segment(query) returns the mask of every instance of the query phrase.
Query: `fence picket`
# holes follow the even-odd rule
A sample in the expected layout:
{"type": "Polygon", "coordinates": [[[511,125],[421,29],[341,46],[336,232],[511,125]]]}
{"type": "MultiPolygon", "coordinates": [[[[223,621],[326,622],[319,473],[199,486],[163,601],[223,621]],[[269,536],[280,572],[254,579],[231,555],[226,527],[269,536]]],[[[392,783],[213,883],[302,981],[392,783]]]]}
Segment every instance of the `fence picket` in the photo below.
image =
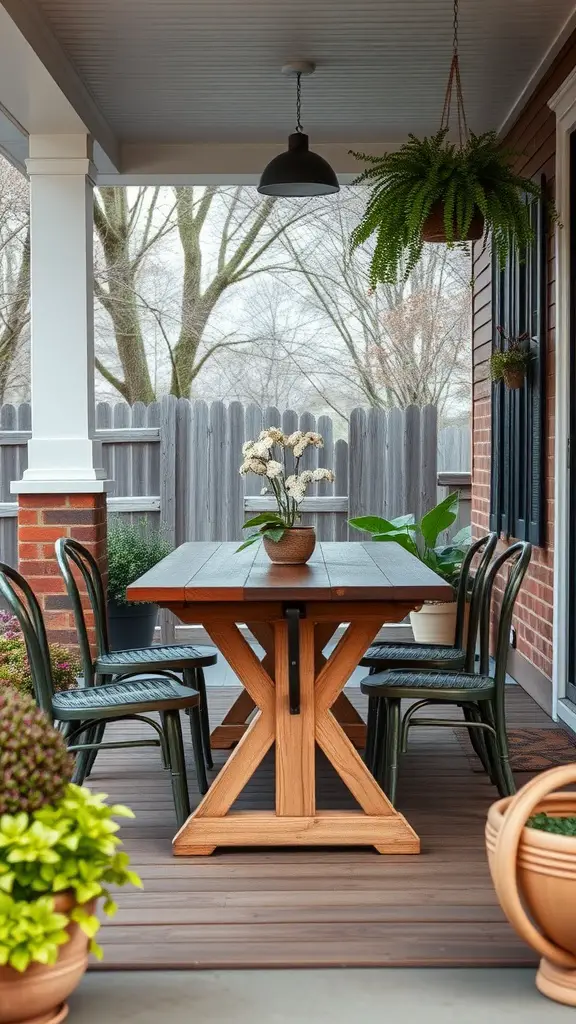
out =
{"type": "MultiPolygon", "coordinates": [[[[348,497],[348,511],[316,511],[305,514],[303,521],[314,525],[320,540],[359,539],[360,535],[348,529],[347,518],[372,512],[390,518],[410,511],[419,516],[437,501],[437,472],[469,472],[471,433],[467,426],[437,428],[437,413],[433,407],[383,410],[358,408],[351,411],[347,439],[334,440],[334,424],[331,416],[285,410],[217,401],[208,406],[204,401],[167,397],[150,405],[100,402],[96,407],[97,430],[131,430],[130,435],[109,437],[103,445],[103,465],[116,484],[111,497],[150,497],[160,511],[122,511],[120,515],[145,516],[152,522],[159,522],[172,543],[179,544],[186,540],[241,539],[245,497],[259,496],[265,481],[256,475],[239,476],[243,440],[257,438],[263,426],[280,426],[287,435],[297,430],[320,432],[324,438],[324,449],[309,448],[301,461],[301,468],[329,467],[335,471],[336,484],[316,483],[307,491],[312,498],[348,497]],[[144,427],[147,432],[142,438],[132,432],[144,427]]],[[[30,430],[30,405],[25,403],[17,407],[5,405],[0,408],[0,500],[5,506],[0,515],[0,558],[14,564],[17,557],[15,500],[10,491],[11,482],[20,478],[27,465],[26,433],[30,430]]],[[[166,636],[172,636],[168,616],[161,616],[166,636]]],[[[294,468],[290,452],[286,459],[288,472],[294,468]]],[[[469,519],[469,506],[463,503],[462,514],[469,519]]]]}
{"type": "Polygon", "coordinates": [[[226,478],[226,523],[225,540],[239,540],[242,536],[242,525],[244,521],[243,499],[244,493],[243,481],[239,471],[242,459],[242,446],[244,442],[244,410],[241,403],[234,401],[228,408],[227,427],[226,478]]]}

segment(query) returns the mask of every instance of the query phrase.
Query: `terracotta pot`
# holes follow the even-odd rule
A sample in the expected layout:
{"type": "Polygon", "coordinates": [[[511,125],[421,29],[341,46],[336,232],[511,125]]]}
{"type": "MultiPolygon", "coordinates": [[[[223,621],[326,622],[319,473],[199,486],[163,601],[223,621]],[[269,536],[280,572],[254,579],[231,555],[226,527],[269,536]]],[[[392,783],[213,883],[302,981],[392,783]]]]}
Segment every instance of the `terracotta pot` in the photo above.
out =
{"type": "MultiPolygon", "coordinates": [[[[51,967],[35,963],[31,964],[24,973],[20,973],[10,967],[0,967],[0,1024],[58,1024],[68,1016],[67,999],[80,982],[88,963],[88,939],[75,922],[68,926],[70,941],[61,947],[57,963],[51,967]]],[[[55,909],[59,912],[69,912],[75,902],[71,894],[65,893],[55,897],[55,909]]],[[[95,903],[86,904],[86,911],[93,914],[95,903]]]]}
{"type": "Polygon", "coordinates": [[[576,783],[576,764],[551,769],[539,775],[520,790],[516,796],[500,800],[490,808],[486,829],[486,843],[493,882],[504,913],[518,934],[542,956],[536,980],[537,989],[550,998],[571,1006],[576,1006],[576,844],[576,838],[549,833],[524,826],[531,814],[542,811],[555,816],[576,816],[576,792],[556,793],[557,788],[576,783]]]}
{"type": "MultiPolygon", "coordinates": [[[[422,237],[425,242],[446,242],[446,237],[444,221],[444,207],[443,203],[436,203],[432,208],[431,212],[425,221],[422,230],[422,237]]],[[[465,239],[461,239],[461,241],[476,241],[483,237],[484,229],[484,219],[480,211],[475,210],[470,226],[465,239]]]]}
{"type": "Polygon", "coordinates": [[[305,564],[313,553],[316,543],[315,530],[311,527],[293,527],[286,530],[280,541],[274,542],[264,534],[264,546],[267,554],[271,561],[278,564],[305,564]]]}
{"type": "Polygon", "coordinates": [[[519,389],[523,387],[526,375],[523,368],[511,369],[503,369],[502,374],[504,383],[507,388],[513,390],[519,389]]]}

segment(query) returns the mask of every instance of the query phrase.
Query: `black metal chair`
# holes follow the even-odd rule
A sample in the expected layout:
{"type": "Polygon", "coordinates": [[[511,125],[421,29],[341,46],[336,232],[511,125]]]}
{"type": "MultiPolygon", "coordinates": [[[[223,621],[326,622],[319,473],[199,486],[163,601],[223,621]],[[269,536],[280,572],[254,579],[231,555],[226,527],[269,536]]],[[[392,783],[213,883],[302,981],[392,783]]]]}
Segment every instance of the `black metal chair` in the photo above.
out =
{"type": "Polygon", "coordinates": [[[0,562],[0,594],[18,620],[24,637],[37,702],[51,722],[65,723],[68,748],[77,753],[74,781],[81,785],[86,775],[90,756],[94,749],[105,749],[157,746],[161,748],[165,767],[170,771],[174,803],[178,826],[182,825],[190,814],[190,808],[180,718],[180,710],[188,710],[194,726],[192,731],[195,762],[199,778],[205,771],[202,749],[199,712],[200,698],[198,692],[184,686],[173,673],[162,671],[146,677],[126,675],[116,682],[97,686],[89,685],[59,692],[54,689],[47,636],[40,606],[27,581],[15,570],[0,562]],[[94,735],[101,724],[121,720],[139,720],[156,730],[157,738],[94,743],[94,735]],[[159,712],[160,722],[147,716],[159,712]],[[84,734],[85,741],[76,743],[84,734]]]}
{"type": "MultiPolygon", "coordinates": [[[[105,680],[128,672],[132,675],[168,670],[182,674],[182,684],[200,693],[200,715],[202,744],[206,766],[211,769],[213,765],[210,744],[210,729],[205,680],[203,668],[217,663],[217,655],[213,648],[178,644],[153,646],[148,648],[111,651],[109,644],[105,594],[102,577],[95,559],[85,547],[75,540],[60,537],[56,544],[56,556],[73,609],[83,664],[85,680],[101,677],[105,680]],[[84,579],[94,618],[97,654],[93,661],[80,594],[71,566],[75,565],[84,579]]],[[[95,749],[88,771],[90,771],[97,752],[95,749]]],[[[191,731],[195,728],[191,717],[191,731]]]]}
{"type": "Polygon", "coordinates": [[[478,757],[502,796],[515,793],[515,785],[509,762],[505,715],[505,682],[510,629],[514,605],[531,557],[532,548],[529,543],[516,542],[495,558],[486,574],[480,604],[480,658],[479,671],[388,670],[367,677],[360,683],[362,692],[368,696],[372,712],[369,718],[367,748],[370,758],[367,763],[382,785],[393,804],[396,798],[399,752],[406,752],[409,729],[414,726],[466,727],[478,757]],[[499,615],[494,674],[490,674],[489,640],[494,580],[507,561],[512,563],[505,588],[499,615]],[[431,704],[456,705],[463,710],[463,720],[414,717],[420,709],[431,704]],[[404,697],[415,701],[406,712],[401,723],[401,701],[404,697]]]}
{"type": "Polygon", "coordinates": [[[390,668],[401,668],[408,667],[429,668],[442,667],[451,668],[464,667],[471,653],[470,669],[473,667],[474,645],[474,637],[471,652],[469,644],[464,644],[465,614],[467,599],[470,594],[470,613],[472,614],[479,600],[486,571],[491,560],[497,544],[497,533],[491,533],[475,541],[470,547],[463,562],[458,584],[456,599],[456,611],[455,640],[453,645],[430,645],[420,644],[413,641],[401,642],[378,642],[372,645],[359,664],[378,672],[390,668]],[[482,556],[476,571],[472,578],[472,561],[481,552],[482,556]]]}
{"type": "MultiPolygon", "coordinates": [[[[476,643],[480,612],[482,590],[487,570],[495,550],[498,538],[495,532],[476,540],[470,547],[463,562],[459,578],[456,601],[455,641],[453,646],[422,644],[414,642],[385,642],[373,644],[360,662],[360,666],[370,668],[370,675],[392,669],[412,668],[417,671],[430,669],[473,672],[475,667],[476,643]],[[470,595],[467,638],[464,643],[467,599],[470,595]],[[476,570],[472,577],[472,563],[477,555],[482,555],[476,570]]],[[[365,756],[366,764],[371,764],[374,754],[373,745],[376,741],[375,723],[378,701],[377,697],[369,697],[367,745],[365,756]]]]}

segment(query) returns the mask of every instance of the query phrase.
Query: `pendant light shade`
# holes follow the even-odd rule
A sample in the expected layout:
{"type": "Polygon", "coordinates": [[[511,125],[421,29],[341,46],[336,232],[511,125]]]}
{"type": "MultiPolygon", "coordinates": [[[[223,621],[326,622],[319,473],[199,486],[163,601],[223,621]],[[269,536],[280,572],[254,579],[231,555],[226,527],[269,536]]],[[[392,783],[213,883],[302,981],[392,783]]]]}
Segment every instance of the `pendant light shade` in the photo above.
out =
{"type": "Polygon", "coordinates": [[[282,69],[284,74],[295,75],[297,79],[297,130],[289,136],[287,151],[272,159],[262,174],[257,192],[268,196],[285,197],[307,197],[331,194],[339,192],[339,184],[335,173],[327,161],[317,154],[309,150],[308,135],[303,132],[300,120],[301,94],[301,74],[312,74],[315,65],[299,62],[282,69]]]}
{"type": "Polygon", "coordinates": [[[270,196],[298,197],[317,196],[339,192],[339,184],[335,173],[325,159],[309,150],[308,145],[308,135],[297,132],[289,135],[288,150],[272,159],[263,172],[258,188],[259,193],[270,196]]]}

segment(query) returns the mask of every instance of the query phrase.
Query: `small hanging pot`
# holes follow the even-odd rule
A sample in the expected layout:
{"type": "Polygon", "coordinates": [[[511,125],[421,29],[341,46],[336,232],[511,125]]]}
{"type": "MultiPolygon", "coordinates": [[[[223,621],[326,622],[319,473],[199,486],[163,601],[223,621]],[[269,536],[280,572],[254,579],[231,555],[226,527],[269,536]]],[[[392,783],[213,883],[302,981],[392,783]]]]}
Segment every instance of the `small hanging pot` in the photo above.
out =
{"type": "MultiPolygon", "coordinates": [[[[444,218],[444,205],[441,201],[434,204],[429,215],[424,222],[422,230],[422,237],[425,242],[442,243],[447,242],[444,218]]],[[[470,225],[465,238],[457,239],[456,226],[454,226],[454,237],[456,241],[476,241],[482,238],[484,231],[484,218],[480,211],[475,209],[470,225]]]]}
{"type": "Polygon", "coordinates": [[[510,368],[502,370],[502,378],[506,387],[511,390],[517,390],[523,387],[526,375],[525,369],[521,367],[519,368],[510,368]]]}

